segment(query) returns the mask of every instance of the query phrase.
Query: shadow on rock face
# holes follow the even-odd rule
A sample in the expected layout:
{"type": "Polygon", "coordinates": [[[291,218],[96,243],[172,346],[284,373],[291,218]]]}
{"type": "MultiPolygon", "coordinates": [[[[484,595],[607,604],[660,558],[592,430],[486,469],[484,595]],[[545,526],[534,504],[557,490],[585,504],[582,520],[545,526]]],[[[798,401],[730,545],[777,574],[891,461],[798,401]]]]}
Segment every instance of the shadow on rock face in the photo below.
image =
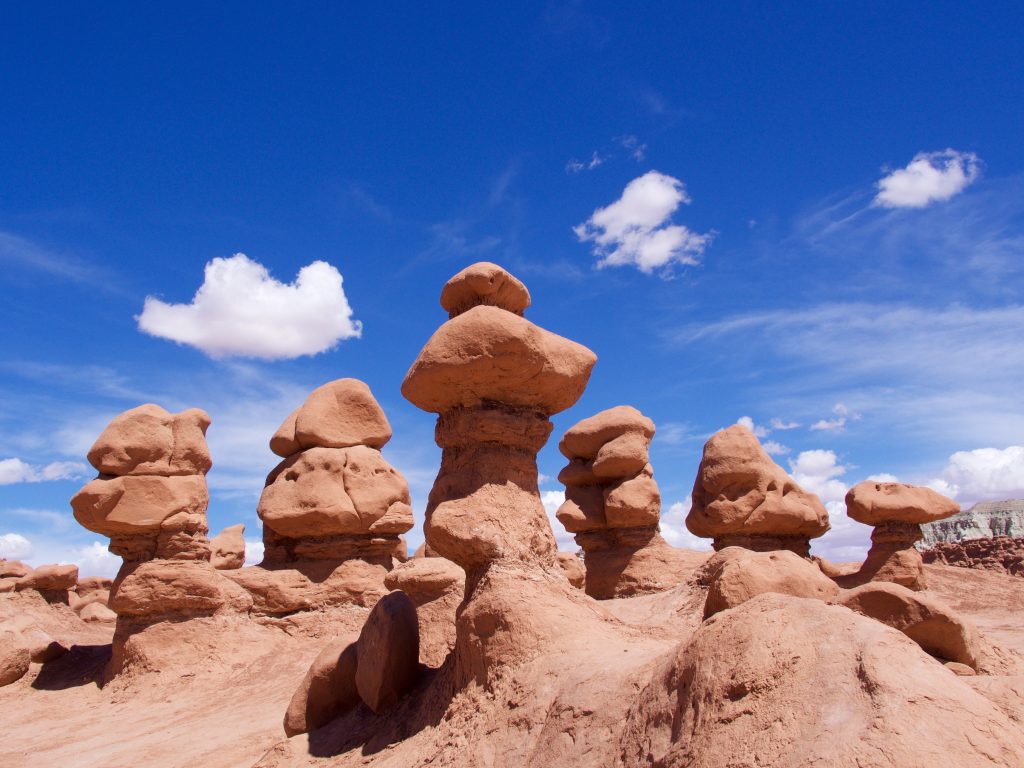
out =
{"type": "Polygon", "coordinates": [[[103,645],[73,645],[67,654],[44,664],[31,686],[33,689],[55,691],[93,684],[103,688],[104,680],[104,670],[112,655],[112,644],[103,645]]]}
{"type": "Polygon", "coordinates": [[[406,740],[425,729],[438,726],[455,695],[452,670],[453,658],[450,654],[441,668],[436,670],[421,667],[420,677],[415,688],[397,704],[395,708],[381,716],[374,714],[365,704],[361,704],[322,727],[308,734],[308,754],[317,757],[332,757],[359,749],[364,756],[376,754],[392,745],[406,740]]]}

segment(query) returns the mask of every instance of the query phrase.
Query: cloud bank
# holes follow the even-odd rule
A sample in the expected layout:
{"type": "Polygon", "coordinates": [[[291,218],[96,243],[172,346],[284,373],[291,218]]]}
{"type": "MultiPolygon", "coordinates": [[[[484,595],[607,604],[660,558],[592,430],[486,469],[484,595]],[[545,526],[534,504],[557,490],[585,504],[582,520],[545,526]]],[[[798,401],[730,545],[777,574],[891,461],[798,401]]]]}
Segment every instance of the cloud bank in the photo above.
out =
{"type": "Polygon", "coordinates": [[[143,310],[137,319],[139,329],[145,333],[195,347],[213,358],[238,356],[272,360],[314,355],[332,348],[341,340],[361,336],[361,322],[352,319],[352,311],[344,292],[342,274],[333,266],[320,260],[301,268],[294,283],[282,283],[272,277],[266,267],[240,253],[228,258],[215,258],[205,266],[204,280],[190,304],[169,304],[151,296],[146,298],[143,310]]]}
{"type": "Polygon", "coordinates": [[[976,154],[948,149],[943,151],[928,153],[918,153],[905,168],[895,170],[877,183],[878,192],[874,200],[875,205],[890,208],[923,208],[934,203],[948,200],[961,192],[978,178],[980,171],[980,161],[976,154]]]}
{"type": "Polygon", "coordinates": [[[593,242],[593,255],[598,256],[598,267],[632,265],[648,275],[656,269],[665,269],[674,264],[697,265],[712,238],[712,234],[698,234],[684,226],[671,223],[671,217],[681,204],[691,202],[682,181],[654,170],[628,183],[620,198],[606,207],[597,209],[590,218],[573,229],[580,242],[593,242]]]}

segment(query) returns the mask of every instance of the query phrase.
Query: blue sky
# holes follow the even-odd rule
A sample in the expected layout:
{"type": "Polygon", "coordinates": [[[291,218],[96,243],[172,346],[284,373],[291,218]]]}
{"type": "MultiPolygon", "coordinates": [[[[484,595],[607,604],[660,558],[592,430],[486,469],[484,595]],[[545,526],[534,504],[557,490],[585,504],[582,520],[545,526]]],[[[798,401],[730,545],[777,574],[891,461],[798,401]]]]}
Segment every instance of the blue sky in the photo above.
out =
{"type": "MultiPolygon", "coordinates": [[[[1018,41],[1024,14],[1018,4],[800,4],[720,3],[707,7],[570,3],[430,7],[385,3],[351,12],[337,4],[177,6],[30,4],[5,9],[0,27],[0,368],[0,549],[33,562],[76,560],[91,572],[111,568],[104,540],[76,527],[66,501],[88,476],[83,454],[111,416],[143,402],[207,409],[212,417],[211,530],[245,521],[249,540],[259,540],[254,506],[273,457],[265,444],[281,420],[319,383],[348,375],[368,381],[396,432],[384,453],[408,477],[419,515],[438,464],[432,416],[418,411],[398,393],[405,371],[444,315],[437,302],[443,281],[473,260],[497,261],[528,283],[534,302],[528,318],[592,348],[600,358],[583,399],[556,420],[555,437],[577,420],[614,404],[635,404],[659,424],[652,455],[670,541],[690,546],[681,522],[705,438],[746,416],[780,463],[830,504],[834,529],[815,549],[840,559],[859,556],[870,530],[844,519],[840,502],[847,485],[882,473],[946,489],[963,501],[1024,496],[1024,152],[1024,54],[1018,41]],[[197,309],[159,307],[191,304],[213,259],[220,259],[197,309]]],[[[540,456],[541,473],[553,479],[561,463],[553,442],[540,456]]],[[[546,501],[557,503],[558,481],[542,478],[546,501]]]]}

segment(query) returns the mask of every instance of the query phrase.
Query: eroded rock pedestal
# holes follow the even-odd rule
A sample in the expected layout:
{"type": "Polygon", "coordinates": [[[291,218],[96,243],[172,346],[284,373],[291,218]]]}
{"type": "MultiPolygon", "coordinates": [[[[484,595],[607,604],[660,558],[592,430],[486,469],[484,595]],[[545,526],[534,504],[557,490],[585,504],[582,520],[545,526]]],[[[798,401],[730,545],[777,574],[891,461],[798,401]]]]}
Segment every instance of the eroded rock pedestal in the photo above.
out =
{"type": "Polygon", "coordinates": [[[949,517],[959,512],[959,504],[928,488],[896,483],[865,481],[851,488],[846,497],[847,513],[850,518],[862,523],[874,526],[871,536],[872,544],[865,561],[857,572],[834,577],[841,586],[852,587],[872,581],[892,582],[914,590],[926,588],[922,556],[914,546],[922,537],[920,525],[949,517]]]}
{"type": "Polygon", "coordinates": [[[751,430],[741,425],[734,425],[713,435],[705,445],[692,494],[692,507],[686,518],[687,528],[697,536],[714,539],[715,550],[736,546],[757,551],[789,550],[802,557],[809,557],[810,539],[821,536],[829,529],[828,514],[818,497],[803,490],[768,456],[751,430]]]}
{"type": "Polygon", "coordinates": [[[224,610],[245,611],[252,603],[246,593],[224,578],[211,566],[206,513],[208,497],[205,475],[212,465],[204,435],[211,421],[205,412],[194,408],[174,415],[155,405],[147,404],[122,413],[109,424],[88,453],[88,459],[101,475],[82,488],[70,501],[77,521],[87,529],[111,537],[110,550],[124,561],[110,591],[109,606],[118,616],[112,668],[115,673],[123,667],[132,650],[127,647],[132,636],[156,623],[213,615],[224,610]]]}
{"type": "Polygon", "coordinates": [[[224,575],[245,587],[254,596],[256,611],[268,615],[282,615],[345,603],[371,606],[386,590],[382,581],[397,557],[404,559],[404,541],[400,537],[414,525],[408,486],[401,474],[384,459],[380,450],[391,437],[390,425],[366,384],[355,379],[339,379],[317,388],[299,409],[289,415],[270,441],[271,449],[284,458],[268,476],[257,510],[263,522],[264,556],[261,567],[226,571],[224,575]]]}
{"type": "Polygon", "coordinates": [[[570,407],[581,396],[596,358],[587,348],[538,327],[521,316],[530,301],[526,287],[499,266],[482,262],[454,275],[442,292],[441,303],[451,318],[432,335],[409,371],[402,386],[403,395],[419,408],[439,414],[434,437],[442,450],[441,468],[427,501],[425,539],[432,550],[462,567],[467,573],[467,595],[457,622],[456,656],[461,679],[486,682],[498,666],[536,653],[553,628],[544,624],[545,593],[573,591],[556,562],[556,544],[538,492],[536,456],[553,429],[548,416],[570,407]],[[510,600],[531,606],[535,610],[511,609],[510,600]]]}
{"type": "Polygon", "coordinates": [[[566,432],[559,444],[559,450],[570,462],[560,472],[559,479],[566,487],[566,500],[555,515],[584,551],[586,594],[603,599],[655,592],[669,588],[680,581],[679,567],[672,549],[659,534],[661,498],[649,459],[649,445],[655,431],[654,423],[632,406],[616,406],[581,421],[566,432]]]}

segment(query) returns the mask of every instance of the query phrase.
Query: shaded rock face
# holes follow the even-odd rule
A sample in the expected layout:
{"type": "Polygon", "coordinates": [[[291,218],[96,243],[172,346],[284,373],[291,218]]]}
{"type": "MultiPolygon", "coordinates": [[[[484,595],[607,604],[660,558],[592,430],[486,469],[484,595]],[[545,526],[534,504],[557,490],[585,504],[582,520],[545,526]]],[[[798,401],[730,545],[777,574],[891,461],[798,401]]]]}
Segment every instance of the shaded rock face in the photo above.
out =
{"type": "Polygon", "coordinates": [[[766,453],[753,433],[743,425],[734,425],[713,435],[705,445],[692,494],[692,507],[686,518],[687,528],[697,536],[714,539],[714,549],[719,550],[729,545],[760,551],[787,549],[803,557],[809,556],[809,539],[821,536],[829,529],[828,514],[817,496],[803,490],[766,453]]]}
{"type": "Polygon", "coordinates": [[[874,527],[871,536],[872,544],[865,561],[856,573],[834,577],[843,587],[853,587],[872,581],[892,582],[918,591],[926,587],[922,557],[914,545],[922,536],[920,524],[939,520],[956,514],[960,508],[957,503],[930,489],[905,484],[864,481],[849,490],[846,497],[848,517],[874,527]]]}
{"type": "Polygon", "coordinates": [[[456,636],[455,629],[456,610],[461,603],[465,592],[465,573],[459,566],[441,557],[417,557],[397,566],[384,578],[385,585],[390,591],[403,591],[415,605],[418,625],[420,663],[430,667],[439,667],[454,648],[456,636]]]}
{"type": "Polygon", "coordinates": [[[357,660],[357,636],[347,635],[331,641],[317,656],[290,700],[284,719],[284,731],[288,737],[314,730],[324,725],[342,713],[358,705],[360,701],[355,679],[357,660]]]}
{"type": "Polygon", "coordinates": [[[442,293],[442,304],[452,316],[430,339],[410,369],[402,385],[402,394],[416,406],[439,415],[434,437],[442,450],[441,468],[428,500],[425,529],[428,544],[439,554],[477,575],[491,563],[515,561],[553,567],[556,545],[538,493],[536,455],[553,429],[548,417],[572,405],[582,393],[597,357],[584,347],[533,325],[519,315],[530,302],[516,279],[493,264],[477,264],[453,277],[442,293]]]}
{"type": "Polygon", "coordinates": [[[257,511],[264,524],[264,564],[271,567],[314,561],[339,563],[356,557],[389,569],[400,544],[399,536],[413,526],[408,486],[402,475],[384,459],[379,450],[391,437],[391,427],[366,384],[354,379],[340,379],[317,388],[300,408],[288,416],[270,442],[272,450],[286,458],[269,474],[257,511]]]}
{"type": "Polygon", "coordinates": [[[598,600],[661,591],[679,582],[678,568],[673,567],[673,551],[659,534],[660,494],[649,460],[649,446],[655,432],[655,424],[632,406],[617,406],[583,420],[568,430],[559,443],[559,450],[570,462],[560,472],[559,479],[566,487],[566,500],[555,515],[584,551],[586,593],[598,600]]]}

